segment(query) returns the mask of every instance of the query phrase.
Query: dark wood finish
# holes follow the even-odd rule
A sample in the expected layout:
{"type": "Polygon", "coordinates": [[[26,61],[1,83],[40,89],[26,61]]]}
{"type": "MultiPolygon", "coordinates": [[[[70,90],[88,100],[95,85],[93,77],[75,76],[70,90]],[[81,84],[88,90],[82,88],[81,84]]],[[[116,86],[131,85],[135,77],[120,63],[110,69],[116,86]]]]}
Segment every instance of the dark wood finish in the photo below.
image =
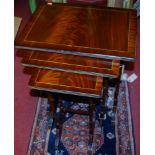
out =
{"type": "Polygon", "coordinates": [[[89,105],[90,103],[89,108],[89,135],[88,150],[88,154],[94,155],[93,154],[93,138],[95,123],[95,116],[96,118],[95,114],[96,110],[95,109],[95,103],[94,105],[93,100],[89,100],[89,105]]]}
{"type": "Polygon", "coordinates": [[[63,4],[59,4],[53,3],[53,6],[45,5],[41,5],[37,10],[32,16],[22,33],[17,38],[15,42],[16,47],[31,49],[40,50],[38,49],[44,50],[50,52],[55,52],[68,54],[79,55],[86,55],[92,57],[99,57],[112,59],[131,60],[135,59],[136,33],[136,11],[132,9],[122,9],[87,6],[77,5],[63,4]]]}
{"type": "Polygon", "coordinates": [[[24,72],[26,74],[32,75],[35,76],[38,72],[38,68],[32,67],[24,67],[23,73],[24,72]]]}
{"type": "Polygon", "coordinates": [[[74,73],[70,73],[59,71],[48,70],[38,69],[38,73],[33,75],[29,83],[29,85],[30,87],[35,89],[48,91],[51,92],[65,93],[70,94],[82,96],[94,97],[98,98],[102,97],[102,89],[103,77],[97,77],[89,75],[83,75],[74,73]]]}
{"type": "Polygon", "coordinates": [[[50,93],[48,93],[48,98],[50,105],[51,110],[50,110],[52,118],[56,117],[55,116],[56,108],[56,103],[54,97],[54,95],[50,93]]]}
{"type": "Polygon", "coordinates": [[[19,55],[23,57],[22,64],[25,66],[41,68],[45,69],[60,70],[68,72],[72,72],[76,73],[92,75],[97,76],[104,76],[111,77],[115,78],[119,76],[119,72],[120,62],[119,60],[111,60],[95,58],[85,57],[72,55],[68,55],[56,53],[43,52],[39,51],[19,50],[19,55]]]}

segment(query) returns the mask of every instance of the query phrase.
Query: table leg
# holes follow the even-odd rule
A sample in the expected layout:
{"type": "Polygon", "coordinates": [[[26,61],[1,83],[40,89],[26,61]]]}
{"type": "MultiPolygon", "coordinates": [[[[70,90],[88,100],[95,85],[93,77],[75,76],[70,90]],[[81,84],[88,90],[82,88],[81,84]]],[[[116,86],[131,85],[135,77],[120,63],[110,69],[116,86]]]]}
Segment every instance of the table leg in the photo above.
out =
{"type": "Polygon", "coordinates": [[[114,99],[114,108],[113,109],[114,113],[116,113],[117,107],[118,97],[119,91],[120,79],[117,79],[116,82],[115,90],[114,99]]]}
{"type": "Polygon", "coordinates": [[[109,83],[108,79],[105,78],[103,85],[103,96],[101,100],[101,108],[103,109],[103,113],[107,112],[106,111],[106,99],[108,96],[108,91],[109,83]]]}
{"type": "Polygon", "coordinates": [[[91,98],[89,101],[90,105],[89,103],[89,135],[88,150],[88,154],[91,155],[93,154],[93,136],[94,132],[95,120],[95,105],[92,100],[91,98]]]}
{"type": "Polygon", "coordinates": [[[58,105],[56,113],[56,134],[55,149],[58,153],[60,148],[59,144],[60,146],[60,143],[62,130],[63,124],[64,113],[63,112],[61,109],[63,108],[62,105],[62,100],[60,96],[58,98],[58,105]]]}
{"type": "Polygon", "coordinates": [[[48,99],[50,104],[51,114],[52,118],[54,119],[56,108],[56,103],[54,95],[52,93],[48,93],[48,99]]]}

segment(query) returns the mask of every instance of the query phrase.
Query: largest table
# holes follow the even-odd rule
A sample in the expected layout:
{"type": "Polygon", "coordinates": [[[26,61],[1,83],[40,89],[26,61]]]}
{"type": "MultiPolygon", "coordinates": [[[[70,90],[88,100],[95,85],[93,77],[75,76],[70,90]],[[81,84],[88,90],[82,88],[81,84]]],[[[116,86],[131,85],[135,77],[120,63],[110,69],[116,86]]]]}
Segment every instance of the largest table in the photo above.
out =
{"type": "Polygon", "coordinates": [[[37,50],[52,52],[85,56],[100,58],[113,59],[123,60],[128,61],[134,61],[136,57],[135,51],[136,43],[136,11],[132,9],[107,8],[102,7],[88,6],[52,3],[52,5],[48,5],[44,4],[40,6],[28,22],[25,28],[15,42],[17,48],[21,48],[37,50]]]}

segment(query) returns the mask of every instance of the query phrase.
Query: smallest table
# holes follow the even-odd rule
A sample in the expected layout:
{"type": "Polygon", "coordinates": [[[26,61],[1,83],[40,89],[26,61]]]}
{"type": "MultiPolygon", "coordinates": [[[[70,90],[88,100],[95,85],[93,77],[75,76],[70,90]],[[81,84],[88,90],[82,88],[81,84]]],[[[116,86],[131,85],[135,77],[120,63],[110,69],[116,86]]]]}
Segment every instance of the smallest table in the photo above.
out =
{"type": "Polygon", "coordinates": [[[64,113],[68,112],[73,113],[81,114],[85,115],[89,115],[89,120],[90,118],[89,125],[89,140],[88,149],[90,154],[92,154],[93,133],[94,126],[95,122],[95,110],[96,102],[94,102],[94,99],[100,99],[102,103],[102,108],[104,108],[104,104],[103,106],[104,101],[103,96],[104,90],[106,91],[107,89],[103,87],[103,82],[104,78],[103,77],[88,75],[84,75],[76,73],[72,73],[61,71],[48,70],[42,69],[38,69],[37,73],[32,75],[31,79],[30,80],[29,85],[32,89],[36,89],[45,91],[50,92],[56,92],[58,97],[58,101],[57,106],[52,93],[49,93],[49,99],[51,106],[51,113],[56,123],[57,132],[55,144],[55,149],[58,150],[59,148],[59,143],[61,135],[62,129],[62,122],[64,115],[64,113]],[[87,97],[87,103],[89,107],[88,111],[79,109],[78,110],[72,109],[70,109],[63,107],[60,94],[67,94],[85,97],[87,97]]]}

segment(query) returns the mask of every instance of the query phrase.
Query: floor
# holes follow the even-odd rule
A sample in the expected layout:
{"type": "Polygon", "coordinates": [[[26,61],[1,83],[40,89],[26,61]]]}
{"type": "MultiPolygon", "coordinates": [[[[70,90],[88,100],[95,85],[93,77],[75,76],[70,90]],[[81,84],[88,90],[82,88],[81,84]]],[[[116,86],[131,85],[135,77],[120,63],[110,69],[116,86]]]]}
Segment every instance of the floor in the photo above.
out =
{"type": "MultiPolygon", "coordinates": [[[[23,68],[20,62],[21,58],[17,57],[16,54],[17,50],[15,48],[15,55],[14,59],[15,59],[14,69],[15,81],[14,80],[15,86],[15,101],[14,99],[15,109],[14,107],[15,114],[14,118],[15,122],[15,137],[15,146],[15,150],[14,154],[17,155],[26,155],[29,143],[31,132],[32,127],[34,119],[36,108],[38,98],[34,96],[32,96],[30,90],[27,85],[30,76],[26,74],[23,73],[23,68]]],[[[137,74],[138,75],[138,79],[129,85],[130,91],[133,120],[134,129],[136,145],[136,155],[140,155],[140,46],[140,42],[139,38],[140,38],[139,22],[138,20],[137,51],[137,57],[133,71],[126,71],[129,75],[133,73],[137,74]]],[[[14,5],[15,13],[14,11],[15,16],[18,16],[23,18],[22,23],[20,27],[19,32],[21,31],[29,18],[31,14],[28,5],[28,0],[15,0],[15,7],[14,5]]]]}

